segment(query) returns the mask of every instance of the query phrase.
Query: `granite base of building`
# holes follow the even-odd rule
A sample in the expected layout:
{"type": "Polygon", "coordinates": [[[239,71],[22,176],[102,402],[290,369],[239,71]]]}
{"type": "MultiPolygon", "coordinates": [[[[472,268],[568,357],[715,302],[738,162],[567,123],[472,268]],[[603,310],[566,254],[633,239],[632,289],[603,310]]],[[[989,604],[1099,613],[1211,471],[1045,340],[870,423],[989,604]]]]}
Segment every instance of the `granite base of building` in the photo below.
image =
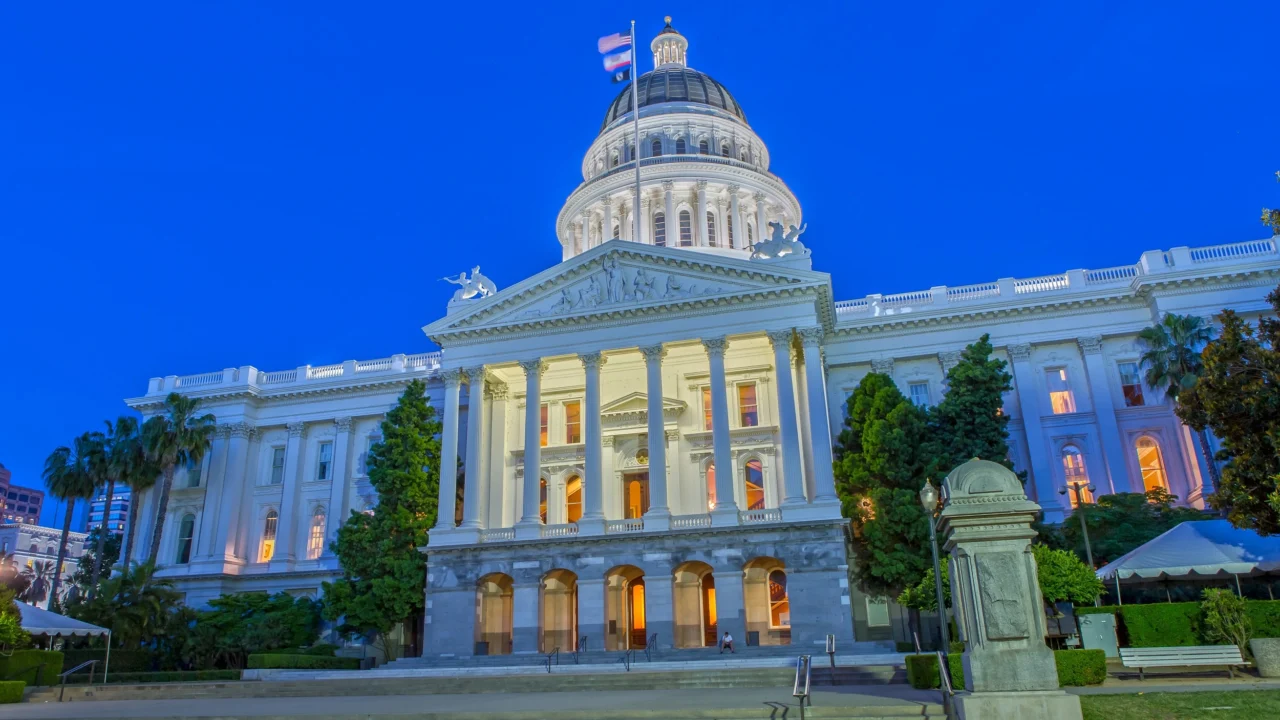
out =
{"type": "Polygon", "coordinates": [[[1060,690],[1040,691],[959,693],[952,699],[955,716],[958,720],[1076,720],[1081,720],[1082,712],[1079,697],[1060,690]]]}
{"type": "Polygon", "coordinates": [[[739,646],[789,644],[809,652],[820,651],[830,633],[840,646],[853,641],[845,539],[846,519],[666,530],[659,533],[621,533],[583,538],[572,537],[429,549],[426,598],[425,655],[462,657],[481,654],[549,652],[554,649],[623,650],[653,644],[662,649],[712,646],[727,631],[739,646]]]}

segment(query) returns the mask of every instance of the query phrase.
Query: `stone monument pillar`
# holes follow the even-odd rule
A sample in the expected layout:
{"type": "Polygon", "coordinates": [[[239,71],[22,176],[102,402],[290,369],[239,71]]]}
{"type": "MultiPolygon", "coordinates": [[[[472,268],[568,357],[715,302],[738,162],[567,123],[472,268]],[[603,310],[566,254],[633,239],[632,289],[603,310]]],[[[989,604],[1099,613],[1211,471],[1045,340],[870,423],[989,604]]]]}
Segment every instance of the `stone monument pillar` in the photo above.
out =
{"type": "Polygon", "coordinates": [[[963,720],[1030,718],[1049,720],[1081,720],[1080,699],[1059,689],[1054,655],[1045,643],[1045,614],[1030,542],[1037,534],[1030,526],[1041,508],[1026,498],[1021,482],[1012,471],[994,462],[975,459],[957,467],[945,478],[946,504],[938,520],[938,534],[950,559],[953,605],[960,637],[967,645],[963,656],[965,687],[954,699],[957,717],[963,720]]]}

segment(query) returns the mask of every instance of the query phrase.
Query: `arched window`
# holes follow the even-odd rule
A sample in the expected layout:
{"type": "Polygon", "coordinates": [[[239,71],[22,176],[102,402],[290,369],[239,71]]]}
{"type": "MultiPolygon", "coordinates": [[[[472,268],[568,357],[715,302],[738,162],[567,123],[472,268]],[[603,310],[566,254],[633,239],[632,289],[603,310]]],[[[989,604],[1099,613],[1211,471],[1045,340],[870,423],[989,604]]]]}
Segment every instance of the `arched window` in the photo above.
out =
{"type": "Polygon", "coordinates": [[[662,156],[662,144],[660,139],[654,139],[651,143],[651,156],[662,156]]]}
{"type": "Polygon", "coordinates": [[[729,214],[726,219],[726,229],[729,248],[734,247],[734,223],[732,214],[729,214]]]}
{"type": "Polygon", "coordinates": [[[752,226],[748,223],[746,227],[747,239],[748,244],[754,243],[753,230],[752,226]]]}
{"type": "Polygon", "coordinates": [[[1136,440],[1135,447],[1143,479],[1145,490],[1151,490],[1157,488],[1168,489],[1167,476],[1159,444],[1152,438],[1148,436],[1142,436],[1136,440]]]}
{"type": "Polygon", "coordinates": [[[715,467],[714,462],[710,462],[707,467],[706,477],[706,481],[708,501],[708,510],[714,510],[716,506],[716,502],[715,467]]]}
{"type": "Polygon", "coordinates": [[[276,538],[278,519],[278,514],[276,510],[271,510],[266,514],[264,525],[260,551],[260,562],[268,562],[272,559],[276,542],[276,538]]]}
{"type": "Polygon", "coordinates": [[[620,233],[621,223],[613,223],[612,226],[612,239],[619,239],[620,233]]]}
{"type": "Polygon", "coordinates": [[[687,153],[687,146],[686,142],[684,138],[677,138],[675,146],[675,153],[681,155],[687,153]]]}
{"type": "Polygon", "coordinates": [[[691,215],[688,210],[682,210],[679,214],[679,218],[680,246],[692,246],[692,234],[691,215]]]}
{"type": "Polygon", "coordinates": [[[33,542],[30,547],[30,553],[38,554],[40,551],[38,543],[33,542]]]}
{"type": "Polygon", "coordinates": [[[195,516],[192,514],[187,514],[182,517],[179,527],[176,563],[181,564],[189,563],[194,532],[195,516]]]}
{"type": "Polygon", "coordinates": [[[707,238],[708,246],[713,247],[717,245],[716,229],[715,224],[715,217],[713,213],[707,212],[706,216],[707,238]]]}
{"type": "Polygon", "coordinates": [[[317,506],[313,513],[308,539],[308,559],[316,559],[320,557],[324,547],[324,541],[326,521],[326,510],[321,506],[317,506]]]}
{"type": "Polygon", "coordinates": [[[705,155],[709,155],[709,145],[708,141],[704,139],[699,141],[699,154],[705,155]]]}
{"type": "Polygon", "coordinates": [[[746,510],[760,510],[765,508],[765,495],[762,462],[758,459],[747,460],[744,473],[746,510]]]}
{"type": "Polygon", "coordinates": [[[635,144],[632,143],[627,146],[627,161],[634,160],[636,156],[635,144]]]}
{"type": "Polygon", "coordinates": [[[666,246],[665,215],[663,212],[656,212],[653,217],[654,233],[654,246],[666,246]]]}
{"type": "Polygon", "coordinates": [[[539,487],[539,509],[540,519],[543,524],[546,524],[548,519],[548,487],[546,479],[541,479],[539,487]]]}
{"type": "Polygon", "coordinates": [[[720,155],[726,158],[730,157],[730,148],[729,143],[726,141],[721,143],[720,148],[720,155]]]}
{"type": "Polygon", "coordinates": [[[1062,450],[1061,459],[1063,466],[1064,475],[1068,489],[1067,495],[1072,508],[1078,507],[1080,497],[1087,503],[1093,503],[1092,493],[1088,490],[1089,480],[1083,454],[1075,445],[1067,445],[1062,450]],[[1079,499],[1075,488],[1079,488],[1079,499]]]}
{"type": "Polygon", "coordinates": [[[745,148],[740,150],[739,156],[741,161],[746,162],[748,161],[748,153],[745,148]]]}
{"type": "Polygon", "coordinates": [[[775,569],[768,574],[768,585],[770,609],[770,625],[775,628],[790,627],[789,600],[787,590],[787,580],[785,572],[780,569],[775,569]]]}
{"type": "Polygon", "coordinates": [[[570,477],[566,483],[566,522],[575,523],[579,521],[582,515],[583,508],[582,485],[581,477],[575,475],[570,477]]]}
{"type": "Polygon", "coordinates": [[[617,167],[620,161],[618,153],[614,152],[611,156],[611,167],[617,167]]]}

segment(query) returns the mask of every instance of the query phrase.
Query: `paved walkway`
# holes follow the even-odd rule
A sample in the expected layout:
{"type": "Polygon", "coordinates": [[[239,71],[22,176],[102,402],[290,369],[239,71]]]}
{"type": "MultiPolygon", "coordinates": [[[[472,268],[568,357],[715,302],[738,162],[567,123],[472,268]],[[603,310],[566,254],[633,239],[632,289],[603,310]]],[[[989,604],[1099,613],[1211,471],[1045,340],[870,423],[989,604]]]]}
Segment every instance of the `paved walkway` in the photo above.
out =
{"type": "MultiPolygon", "coordinates": [[[[256,698],[79,702],[0,705],[0,719],[44,720],[162,718],[238,718],[308,717],[312,720],[375,715],[433,715],[444,718],[459,713],[512,713],[527,713],[528,718],[563,717],[578,710],[585,719],[606,708],[644,708],[653,712],[653,718],[697,717],[699,712],[736,708],[759,711],[758,717],[784,717],[784,706],[791,705],[785,717],[799,717],[789,688],[685,689],[654,691],[616,691],[558,692],[509,694],[499,693],[454,695],[293,698],[256,698]]],[[[918,708],[941,701],[938,691],[921,691],[902,685],[814,688],[812,705],[820,711],[822,707],[918,708]]]]}

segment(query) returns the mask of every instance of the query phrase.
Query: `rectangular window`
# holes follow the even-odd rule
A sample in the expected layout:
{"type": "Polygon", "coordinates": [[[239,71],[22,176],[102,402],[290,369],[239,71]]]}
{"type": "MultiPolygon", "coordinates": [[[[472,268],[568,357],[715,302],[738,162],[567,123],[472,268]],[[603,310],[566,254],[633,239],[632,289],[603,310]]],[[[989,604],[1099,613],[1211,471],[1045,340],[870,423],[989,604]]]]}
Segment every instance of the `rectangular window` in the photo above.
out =
{"type": "Polygon", "coordinates": [[[1074,398],[1067,379],[1067,372],[1065,368],[1047,368],[1046,373],[1046,380],[1053,414],[1065,414],[1077,412],[1074,398]]]}
{"type": "Polygon", "coordinates": [[[756,385],[752,383],[738,385],[738,402],[740,418],[740,427],[755,427],[759,424],[756,390],[756,385]]]}
{"type": "Polygon", "coordinates": [[[679,215],[680,246],[692,246],[693,243],[691,215],[688,211],[681,211],[679,215]]]}
{"type": "Polygon", "coordinates": [[[911,402],[919,407],[928,407],[930,404],[929,389],[929,385],[927,381],[913,382],[909,383],[909,393],[911,402]]]}
{"type": "Polygon", "coordinates": [[[566,429],[565,438],[565,442],[569,444],[574,444],[582,442],[581,431],[581,407],[580,402],[565,402],[565,425],[566,429]]]}
{"type": "Polygon", "coordinates": [[[1120,362],[1119,369],[1124,399],[1126,407],[1144,406],[1143,388],[1139,371],[1138,364],[1133,362],[1120,362]]]}
{"type": "Polygon", "coordinates": [[[189,464],[187,470],[188,488],[196,488],[200,487],[203,465],[203,461],[195,462],[189,464]]]}
{"type": "Polygon", "coordinates": [[[540,446],[545,448],[548,444],[548,431],[549,427],[548,422],[548,405],[542,404],[540,408],[540,446]]]}
{"type": "Polygon", "coordinates": [[[316,479],[320,481],[329,480],[331,473],[333,446],[332,442],[323,442],[319,444],[318,453],[318,459],[316,479]]]}
{"type": "Polygon", "coordinates": [[[712,419],[712,405],[710,387],[702,387],[701,392],[703,409],[704,425],[704,430],[709,431],[713,430],[712,419]]]}
{"type": "Polygon", "coordinates": [[[281,447],[273,448],[270,482],[273,485],[282,484],[283,480],[285,455],[285,448],[281,447]]]}

